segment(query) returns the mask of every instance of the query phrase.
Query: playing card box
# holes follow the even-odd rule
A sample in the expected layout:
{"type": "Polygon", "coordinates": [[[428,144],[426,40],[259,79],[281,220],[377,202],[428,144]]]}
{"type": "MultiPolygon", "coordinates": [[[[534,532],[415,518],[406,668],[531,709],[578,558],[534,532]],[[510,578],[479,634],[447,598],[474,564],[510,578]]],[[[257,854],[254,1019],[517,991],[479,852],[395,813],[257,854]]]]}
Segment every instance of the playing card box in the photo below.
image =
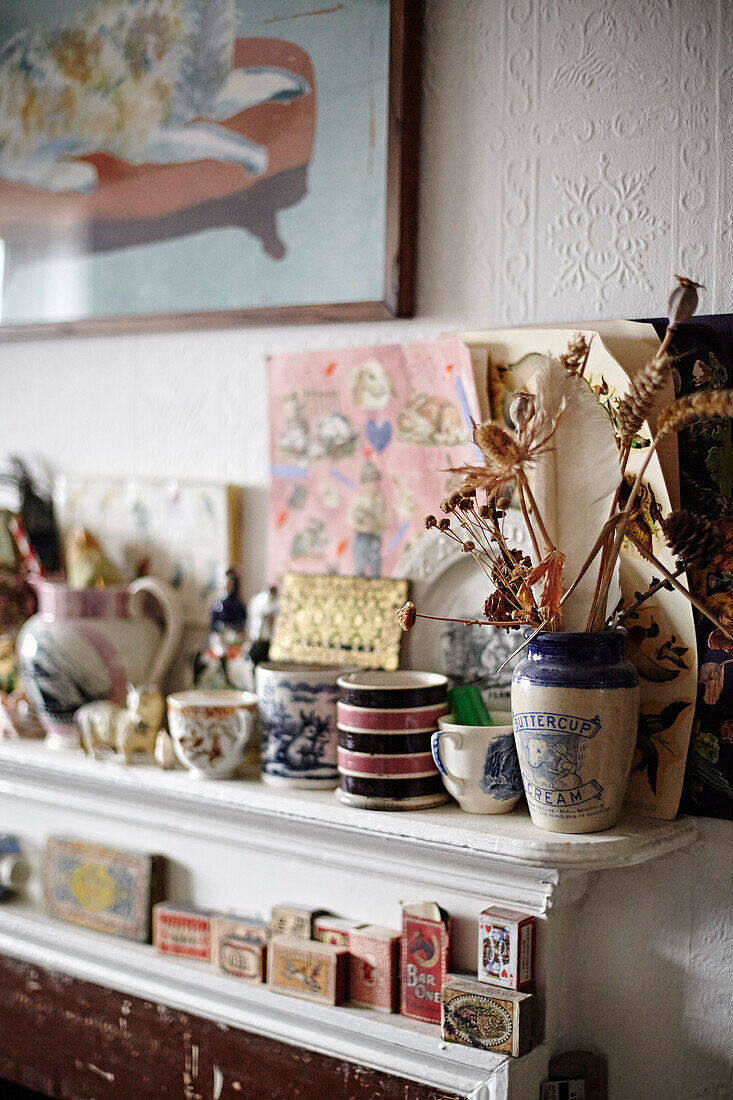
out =
{"type": "Polygon", "coordinates": [[[230,913],[215,913],[212,923],[211,961],[216,967],[220,965],[221,944],[225,938],[234,937],[257,944],[266,944],[269,938],[270,928],[269,922],[258,918],[230,913]]]}
{"type": "Polygon", "coordinates": [[[213,911],[174,904],[167,902],[160,902],[153,909],[153,936],[155,946],[159,952],[206,962],[211,961],[212,924],[215,915],[213,911]]]}
{"type": "Polygon", "coordinates": [[[223,937],[219,944],[218,953],[218,964],[222,970],[241,979],[256,983],[266,982],[267,952],[267,944],[230,935],[223,937]]]}
{"type": "Polygon", "coordinates": [[[535,917],[504,908],[492,907],[484,910],[479,918],[478,955],[477,975],[480,981],[519,990],[526,988],[534,979],[535,932],[535,917]]]}
{"type": "Polygon", "coordinates": [[[336,1005],[348,1000],[349,952],[345,947],[289,937],[275,937],[269,942],[267,986],[277,992],[309,1000],[336,1005]]]}
{"type": "Polygon", "coordinates": [[[350,932],[349,948],[350,956],[350,1003],[390,1013],[397,1012],[399,1008],[399,955],[400,935],[397,931],[378,926],[363,926],[350,932]]]}
{"type": "Polygon", "coordinates": [[[141,942],[150,942],[152,906],[165,894],[165,860],[158,856],[122,851],[118,849],[69,838],[51,837],[46,844],[44,871],[45,910],[52,916],[99,931],[141,942]]]}
{"type": "Polygon", "coordinates": [[[442,999],[442,1035],[444,1040],[497,1053],[506,1053],[516,1057],[531,1049],[533,995],[492,985],[461,976],[451,976],[444,985],[442,999]]]}
{"type": "Polygon", "coordinates": [[[271,937],[284,936],[299,939],[310,940],[314,938],[314,921],[320,917],[327,915],[326,911],[321,909],[311,909],[287,903],[283,903],[274,907],[271,911],[271,937]]]}
{"type": "Polygon", "coordinates": [[[350,935],[353,930],[361,926],[361,922],[347,918],[342,918],[326,914],[315,919],[313,923],[313,938],[318,941],[335,945],[349,947],[350,935]]]}
{"type": "Polygon", "coordinates": [[[441,995],[448,965],[450,923],[448,914],[435,902],[402,902],[401,972],[401,1015],[439,1025],[441,1017],[441,995]]]}

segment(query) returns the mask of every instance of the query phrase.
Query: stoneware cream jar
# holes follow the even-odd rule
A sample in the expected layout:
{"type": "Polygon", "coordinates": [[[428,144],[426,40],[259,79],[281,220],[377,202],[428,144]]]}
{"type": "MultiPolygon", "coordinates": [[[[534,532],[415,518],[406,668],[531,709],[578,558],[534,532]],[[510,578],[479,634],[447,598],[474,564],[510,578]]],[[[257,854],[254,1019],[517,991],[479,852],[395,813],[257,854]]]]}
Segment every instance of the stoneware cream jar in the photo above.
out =
{"type": "Polygon", "coordinates": [[[628,782],[636,740],[639,709],[639,682],[637,670],[623,655],[625,631],[595,633],[543,633],[528,642],[525,655],[514,671],[512,686],[513,727],[527,801],[534,824],[548,831],[568,833],[588,833],[608,829],[617,822],[628,782]]]}

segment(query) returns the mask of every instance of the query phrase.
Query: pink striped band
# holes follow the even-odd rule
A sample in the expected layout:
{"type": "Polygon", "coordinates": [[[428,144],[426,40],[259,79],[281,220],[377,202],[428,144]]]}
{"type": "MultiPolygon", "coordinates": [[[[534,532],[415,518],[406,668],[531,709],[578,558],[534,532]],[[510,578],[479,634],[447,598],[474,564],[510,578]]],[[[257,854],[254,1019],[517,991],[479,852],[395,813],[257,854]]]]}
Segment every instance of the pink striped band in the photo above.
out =
{"type": "Polygon", "coordinates": [[[352,775],[374,775],[386,778],[394,776],[420,776],[438,774],[431,753],[411,754],[382,754],[376,755],[351,752],[340,747],[338,747],[338,766],[340,771],[352,775]]]}
{"type": "Polygon", "coordinates": [[[356,707],[338,701],[337,706],[337,718],[339,727],[352,731],[421,731],[434,730],[437,726],[438,719],[448,713],[448,705],[444,703],[420,708],[392,709],[376,709],[356,707]]]}

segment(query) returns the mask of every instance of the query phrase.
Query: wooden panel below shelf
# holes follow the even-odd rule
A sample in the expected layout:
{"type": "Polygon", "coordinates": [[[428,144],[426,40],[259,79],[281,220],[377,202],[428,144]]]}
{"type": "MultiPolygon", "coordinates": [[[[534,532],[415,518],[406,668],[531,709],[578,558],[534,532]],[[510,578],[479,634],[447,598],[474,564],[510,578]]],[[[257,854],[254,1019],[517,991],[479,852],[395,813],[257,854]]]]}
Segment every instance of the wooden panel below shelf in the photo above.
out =
{"type": "Polygon", "coordinates": [[[57,1100],[207,1100],[293,1100],[435,1100],[460,1100],[456,1095],[264,1037],[231,1028],[0,955],[0,1075],[57,1100]]]}

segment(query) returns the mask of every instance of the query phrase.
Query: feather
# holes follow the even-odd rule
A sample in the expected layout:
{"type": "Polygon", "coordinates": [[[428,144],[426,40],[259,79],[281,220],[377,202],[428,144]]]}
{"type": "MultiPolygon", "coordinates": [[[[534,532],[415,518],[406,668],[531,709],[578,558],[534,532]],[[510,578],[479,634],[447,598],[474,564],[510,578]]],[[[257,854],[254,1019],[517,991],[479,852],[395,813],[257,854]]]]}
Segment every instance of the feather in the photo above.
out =
{"type": "MultiPolygon", "coordinates": [[[[527,473],[537,506],[556,548],[566,556],[562,588],[568,589],[581,569],[610,513],[614,495],[620,483],[620,465],[614,430],[609,416],[586,381],[567,372],[556,358],[549,357],[533,378],[532,385],[543,413],[551,418],[563,410],[549,447],[527,473]]],[[[575,590],[563,605],[562,629],[568,631],[584,631],[593,598],[600,562],[600,554],[575,590]]],[[[614,605],[620,593],[616,574],[610,593],[610,604],[614,605]]]]}

